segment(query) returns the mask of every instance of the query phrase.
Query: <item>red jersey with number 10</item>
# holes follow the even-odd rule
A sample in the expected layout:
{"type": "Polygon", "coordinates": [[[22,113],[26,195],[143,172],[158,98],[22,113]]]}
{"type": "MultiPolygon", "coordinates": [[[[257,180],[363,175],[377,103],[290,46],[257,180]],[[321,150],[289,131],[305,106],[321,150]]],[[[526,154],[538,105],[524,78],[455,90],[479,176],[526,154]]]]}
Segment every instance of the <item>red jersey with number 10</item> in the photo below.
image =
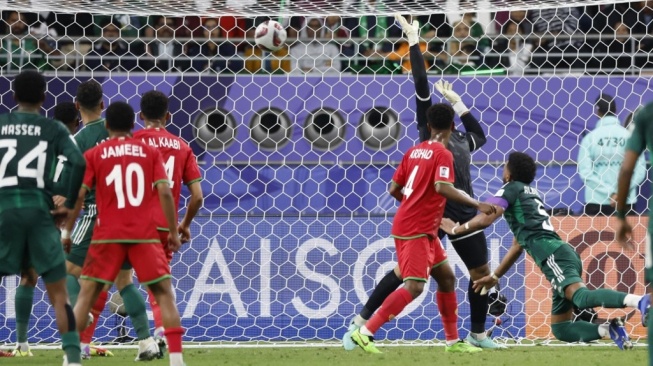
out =
{"type": "MultiPolygon", "coordinates": [[[[173,135],[163,128],[145,128],[134,133],[133,136],[152,147],[157,149],[161,153],[167,175],[171,185],[171,189],[175,206],[175,212],[178,212],[182,184],[188,185],[202,180],[202,175],[198,166],[196,158],[192,150],[185,141],[178,137],[173,135]]],[[[162,230],[168,230],[168,225],[162,210],[159,206],[156,211],[155,218],[158,228],[162,230]]]]}
{"type": "Polygon", "coordinates": [[[87,164],[83,185],[88,189],[95,187],[98,213],[91,243],[125,243],[152,242],[157,244],[160,240],[156,228],[153,212],[154,205],[159,205],[156,184],[168,181],[160,153],[141,141],[130,137],[122,137],[110,139],[90,149],[84,154],[87,164]]]}
{"type": "Polygon", "coordinates": [[[435,184],[439,182],[450,184],[454,183],[453,156],[440,142],[425,141],[407,151],[393,177],[393,182],[402,187],[403,197],[393,221],[392,236],[400,238],[411,238],[426,235],[438,236],[436,231],[439,227],[443,215],[446,202],[446,198],[436,192],[435,184]]]}

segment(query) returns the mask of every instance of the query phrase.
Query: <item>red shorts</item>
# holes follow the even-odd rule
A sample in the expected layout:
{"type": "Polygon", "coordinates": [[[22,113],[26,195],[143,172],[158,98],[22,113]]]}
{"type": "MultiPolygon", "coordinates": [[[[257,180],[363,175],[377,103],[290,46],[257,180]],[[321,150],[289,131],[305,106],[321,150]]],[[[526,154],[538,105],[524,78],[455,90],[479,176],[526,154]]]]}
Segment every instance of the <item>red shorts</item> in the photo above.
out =
{"type": "Polygon", "coordinates": [[[104,244],[91,244],[86,257],[82,271],[81,278],[109,284],[113,283],[120,270],[123,263],[128,259],[134,269],[141,284],[147,285],[158,282],[163,279],[171,277],[170,267],[169,267],[163,247],[158,243],[139,243],[129,244],[108,243],[104,244]]]}
{"type": "Polygon", "coordinates": [[[410,239],[401,239],[395,238],[395,244],[401,275],[403,279],[425,280],[428,279],[432,267],[443,262],[447,259],[446,251],[437,237],[433,238],[426,236],[410,239]]]}
{"type": "Polygon", "coordinates": [[[168,231],[164,231],[158,230],[159,235],[160,237],[160,241],[164,250],[168,264],[171,263],[173,256],[173,252],[167,249],[169,233],[168,231]]]}

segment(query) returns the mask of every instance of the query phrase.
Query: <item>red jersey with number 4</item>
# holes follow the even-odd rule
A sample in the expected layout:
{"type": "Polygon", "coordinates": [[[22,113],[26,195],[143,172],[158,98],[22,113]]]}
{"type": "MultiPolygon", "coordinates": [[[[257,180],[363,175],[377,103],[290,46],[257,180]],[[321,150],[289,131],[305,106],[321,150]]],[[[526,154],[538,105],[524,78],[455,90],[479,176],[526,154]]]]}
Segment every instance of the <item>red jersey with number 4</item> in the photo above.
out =
{"type": "Polygon", "coordinates": [[[435,184],[439,182],[454,184],[453,156],[440,142],[425,141],[407,151],[393,177],[393,181],[402,187],[403,197],[393,221],[392,236],[400,238],[411,238],[427,234],[435,236],[443,215],[446,202],[446,198],[436,192],[435,184]]]}
{"type": "Polygon", "coordinates": [[[132,137],[111,138],[84,153],[87,165],[83,184],[88,189],[95,186],[98,214],[91,243],[117,243],[160,242],[152,209],[159,204],[155,185],[163,182],[169,183],[160,154],[157,150],[132,137]]]}
{"type": "MultiPolygon", "coordinates": [[[[170,184],[176,211],[178,210],[182,184],[189,185],[195,182],[201,181],[202,175],[198,166],[196,158],[192,150],[185,141],[162,128],[145,128],[134,133],[133,137],[139,139],[151,147],[156,148],[161,154],[170,184]]],[[[162,210],[158,205],[156,211],[155,218],[159,229],[168,230],[168,225],[162,210]]]]}

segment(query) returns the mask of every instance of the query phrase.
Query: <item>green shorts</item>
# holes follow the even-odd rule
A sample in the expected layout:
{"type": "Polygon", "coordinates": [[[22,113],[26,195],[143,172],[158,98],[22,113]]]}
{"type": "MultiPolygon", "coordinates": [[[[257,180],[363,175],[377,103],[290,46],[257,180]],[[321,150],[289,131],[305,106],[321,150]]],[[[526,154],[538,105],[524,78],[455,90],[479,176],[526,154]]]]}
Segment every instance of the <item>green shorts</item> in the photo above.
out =
{"type": "Polygon", "coordinates": [[[45,282],[50,283],[63,279],[66,275],[64,255],[62,247],[60,233],[49,210],[38,208],[15,208],[0,211],[0,275],[20,274],[21,270],[33,267],[38,274],[42,276],[45,282]]]}
{"type": "MultiPolygon", "coordinates": [[[[70,262],[80,267],[83,267],[92,239],[94,226],[97,218],[94,216],[83,215],[81,219],[76,225],[71,236],[73,244],[71,250],[66,259],[70,262]]],[[[122,270],[132,269],[132,267],[128,260],[124,262],[121,268],[122,270]]]]}
{"type": "Polygon", "coordinates": [[[583,268],[580,257],[571,246],[566,243],[560,247],[543,262],[540,267],[547,280],[551,283],[553,295],[552,304],[552,315],[563,314],[573,308],[573,302],[565,298],[565,290],[567,286],[574,283],[583,282],[582,277],[583,268]]]}

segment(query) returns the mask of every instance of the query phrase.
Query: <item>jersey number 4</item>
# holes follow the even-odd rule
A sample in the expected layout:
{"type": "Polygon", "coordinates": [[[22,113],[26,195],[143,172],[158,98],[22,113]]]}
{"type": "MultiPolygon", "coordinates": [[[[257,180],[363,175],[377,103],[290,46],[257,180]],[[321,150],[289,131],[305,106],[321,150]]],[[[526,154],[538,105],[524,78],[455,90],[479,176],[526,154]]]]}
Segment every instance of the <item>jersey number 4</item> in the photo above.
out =
{"type": "Polygon", "coordinates": [[[175,162],[175,156],[170,156],[164,165],[165,170],[169,181],[170,188],[172,189],[174,186],[174,182],[173,178],[175,162]]]}
{"type": "Polygon", "coordinates": [[[105,181],[107,186],[114,185],[115,192],[117,200],[117,205],[120,210],[126,206],[126,197],[131,207],[139,207],[143,200],[145,191],[144,172],[140,164],[136,163],[131,163],[127,165],[123,175],[122,166],[118,164],[115,164],[109,175],[106,176],[105,181]],[[125,190],[127,194],[125,197],[125,190]]]}
{"type": "Polygon", "coordinates": [[[18,161],[17,168],[17,176],[6,176],[7,167],[17,153],[17,139],[4,139],[0,141],[0,148],[6,148],[7,152],[2,157],[0,161],[0,187],[18,186],[18,178],[35,178],[37,183],[38,188],[45,188],[44,174],[46,161],[47,157],[46,153],[48,145],[48,141],[41,141],[18,161]],[[28,168],[29,165],[36,160],[36,168],[28,168]]]}
{"type": "Polygon", "coordinates": [[[419,166],[415,166],[412,171],[409,177],[405,186],[402,191],[405,198],[408,199],[413,192],[414,191],[413,186],[414,185],[419,166]]]}

